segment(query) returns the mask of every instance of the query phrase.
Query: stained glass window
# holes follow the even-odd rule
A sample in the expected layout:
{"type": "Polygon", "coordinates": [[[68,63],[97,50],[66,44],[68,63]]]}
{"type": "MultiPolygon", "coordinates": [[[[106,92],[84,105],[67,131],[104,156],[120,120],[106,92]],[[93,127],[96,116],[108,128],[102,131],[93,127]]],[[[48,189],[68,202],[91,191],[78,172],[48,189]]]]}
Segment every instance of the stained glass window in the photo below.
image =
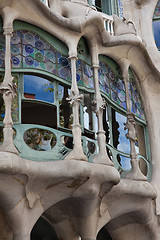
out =
{"type": "MultiPolygon", "coordinates": [[[[71,82],[71,63],[67,56],[59,52],[37,34],[30,31],[22,30],[16,30],[13,34],[11,41],[11,51],[12,67],[14,68],[37,69],[45,71],[53,74],[61,78],[71,82]]],[[[93,72],[90,65],[86,63],[82,60],[77,60],[77,82],[79,85],[83,85],[88,88],[94,88],[93,72]]],[[[5,40],[3,34],[0,34],[0,67],[4,69],[5,47],[5,40]]]]}
{"type": "MultiPolygon", "coordinates": [[[[121,74],[115,74],[111,68],[104,62],[101,61],[99,65],[100,65],[99,74],[99,86],[101,91],[107,95],[110,99],[123,108],[126,109],[126,99],[125,86],[121,76],[119,75],[121,74]]],[[[136,116],[140,118],[145,119],[144,114],[142,103],[140,96],[138,92],[136,84],[132,75],[130,78],[130,92],[131,106],[131,110],[136,116]]]]}
{"type": "Polygon", "coordinates": [[[120,0],[118,0],[118,5],[119,17],[122,17],[123,19],[123,8],[122,1],[120,0]]]}
{"type": "Polygon", "coordinates": [[[100,62],[99,77],[99,82],[100,90],[113,100],[115,102],[122,107],[126,109],[125,96],[125,87],[123,81],[119,77],[115,75],[111,68],[105,63],[104,62],[100,62]]]}
{"type": "Polygon", "coordinates": [[[141,100],[139,93],[137,89],[136,83],[135,82],[133,78],[130,78],[130,90],[131,106],[131,110],[136,116],[140,118],[145,119],[144,113],[141,100]]]}

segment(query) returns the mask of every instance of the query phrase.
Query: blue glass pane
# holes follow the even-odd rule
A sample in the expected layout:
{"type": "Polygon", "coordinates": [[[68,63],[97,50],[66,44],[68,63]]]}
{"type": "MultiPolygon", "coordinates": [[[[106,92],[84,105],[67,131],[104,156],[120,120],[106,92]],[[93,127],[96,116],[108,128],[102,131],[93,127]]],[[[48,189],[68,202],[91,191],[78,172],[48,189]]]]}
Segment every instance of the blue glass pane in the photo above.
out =
{"type": "Polygon", "coordinates": [[[142,103],[139,92],[138,92],[136,84],[133,78],[130,78],[130,90],[129,88],[131,103],[131,111],[138,117],[142,119],[145,119],[142,103]]]}
{"type": "Polygon", "coordinates": [[[130,141],[126,138],[127,130],[124,130],[124,123],[126,123],[127,119],[126,117],[113,110],[112,113],[112,123],[113,139],[114,143],[113,141],[114,147],[115,147],[120,151],[127,153],[130,153],[130,141]]]}
{"type": "Polygon", "coordinates": [[[94,88],[94,87],[93,72],[92,67],[84,62],[82,62],[83,79],[83,82],[84,86],[88,87],[89,88],[94,88]]]}
{"type": "Polygon", "coordinates": [[[121,78],[118,77],[106,63],[102,62],[100,62],[99,75],[99,84],[100,90],[110,97],[112,100],[113,101],[122,107],[126,109],[125,88],[124,84],[121,78]]]}
{"type": "Polygon", "coordinates": [[[55,102],[54,101],[54,88],[53,83],[41,77],[30,75],[24,75],[24,97],[28,98],[29,99],[33,99],[45,101],[51,103],[55,102]]]}
{"type": "Polygon", "coordinates": [[[120,0],[118,0],[118,7],[119,13],[119,17],[122,17],[123,19],[123,8],[122,1],[120,0]]]}
{"type": "Polygon", "coordinates": [[[155,41],[158,49],[160,50],[160,19],[158,20],[153,21],[153,28],[155,41]]]}

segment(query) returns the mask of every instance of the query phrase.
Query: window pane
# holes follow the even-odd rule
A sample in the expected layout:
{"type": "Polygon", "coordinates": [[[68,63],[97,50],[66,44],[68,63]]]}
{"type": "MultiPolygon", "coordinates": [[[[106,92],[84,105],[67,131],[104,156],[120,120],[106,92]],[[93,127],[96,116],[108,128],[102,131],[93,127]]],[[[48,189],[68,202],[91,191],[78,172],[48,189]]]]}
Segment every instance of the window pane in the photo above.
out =
{"type": "Polygon", "coordinates": [[[148,171],[147,164],[144,159],[140,158],[139,161],[139,167],[142,173],[146,176],[147,176],[148,171]]]}
{"type": "Polygon", "coordinates": [[[160,50],[160,19],[153,21],[153,28],[155,41],[158,49],[160,50]]]}
{"type": "Polygon", "coordinates": [[[105,109],[103,111],[103,126],[105,133],[106,139],[106,143],[110,143],[110,134],[109,127],[108,114],[107,107],[105,107],[105,109]]]}
{"type": "Polygon", "coordinates": [[[34,99],[43,101],[51,103],[55,102],[54,101],[54,87],[53,83],[44,78],[36,76],[30,75],[24,75],[24,97],[30,99],[34,99]]]}
{"type": "Polygon", "coordinates": [[[84,113],[84,128],[88,129],[89,130],[93,130],[93,124],[92,109],[92,105],[91,94],[87,93],[84,93],[84,109],[83,107],[84,113]]]}
{"type": "Polygon", "coordinates": [[[112,124],[113,142],[113,146],[118,149],[118,150],[126,153],[130,153],[130,143],[128,139],[126,138],[126,134],[128,130],[124,130],[124,123],[126,123],[127,119],[128,118],[120,114],[113,109],[112,110],[112,124]]]}
{"type": "Polygon", "coordinates": [[[70,105],[69,100],[66,99],[69,98],[70,94],[70,89],[66,86],[59,85],[58,88],[59,107],[59,116],[60,126],[64,127],[65,128],[70,128],[71,130],[71,125],[73,121],[72,109],[70,105]]]}
{"type": "Polygon", "coordinates": [[[23,101],[22,104],[22,123],[25,124],[36,124],[51,127],[56,128],[57,126],[57,110],[56,106],[52,105],[44,104],[41,102],[38,103],[33,101],[23,101]]]}
{"type": "Polygon", "coordinates": [[[128,158],[118,154],[117,157],[117,159],[119,163],[122,167],[125,171],[126,169],[126,171],[131,169],[131,165],[130,158],[128,158]]]}
{"type": "Polygon", "coordinates": [[[65,136],[61,136],[61,141],[64,146],[70,149],[73,149],[73,137],[65,136]]]}
{"type": "Polygon", "coordinates": [[[24,134],[24,140],[27,145],[31,148],[38,151],[48,151],[52,149],[56,144],[56,136],[51,131],[35,128],[27,130],[24,134]]]}
{"type": "Polygon", "coordinates": [[[136,140],[135,145],[137,153],[138,153],[143,156],[146,157],[145,142],[144,134],[144,130],[143,126],[142,126],[138,124],[136,124],[136,140]]]}

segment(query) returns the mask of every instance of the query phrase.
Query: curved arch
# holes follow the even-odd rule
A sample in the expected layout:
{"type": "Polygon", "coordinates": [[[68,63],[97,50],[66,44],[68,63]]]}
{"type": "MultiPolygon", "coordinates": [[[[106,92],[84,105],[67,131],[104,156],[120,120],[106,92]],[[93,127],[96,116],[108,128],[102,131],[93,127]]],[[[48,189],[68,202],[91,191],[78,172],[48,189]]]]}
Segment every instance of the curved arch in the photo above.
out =
{"type": "Polygon", "coordinates": [[[35,224],[31,232],[31,240],[41,240],[45,239],[50,240],[59,240],[59,238],[56,232],[51,224],[42,216],[41,216],[35,224]]]}

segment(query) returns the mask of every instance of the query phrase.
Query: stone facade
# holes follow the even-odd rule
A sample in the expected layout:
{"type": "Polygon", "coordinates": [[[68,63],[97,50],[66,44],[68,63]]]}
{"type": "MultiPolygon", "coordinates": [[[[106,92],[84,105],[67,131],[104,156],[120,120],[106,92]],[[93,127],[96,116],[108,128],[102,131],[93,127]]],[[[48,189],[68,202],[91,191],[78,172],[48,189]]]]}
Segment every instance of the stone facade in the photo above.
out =
{"type": "MultiPolygon", "coordinates": [[[[5,106],[5,115],[3,121],[3,141],[0,147],[0,240],[29,240],[32,229],[40,217],[44,219],[54,228],[60,239],[67,240],[95,240],[102,227],[107,235],[103,239],[124,240],[132,240],[136,239],[147,240],[151,239],[156,240],[160,239],[159,215],[160,211],[159,159],[160,151],[159,145],[160,129],[159,119],[160,115],[160,109],[159,105],[160,99],[160,56],[156,47],[152,31],[152,17],[158,0],[122,0],[124,19],[115,15],[109,16],[103,13],[96,11],[95,7],[88,5],[87,0],[48,0],[45,5],[41,0],[0,0],[0,15],[3,21],[2,27],[5,40],[5,52],[4,61],[4,77],[0,86],[0,90],[5,106]],[[69,101],[73,111],[72,134],[74,145],[72,150],[62,159],[52,153],[48,162],[45,158],[40,161],[34,160],[41,156],[45,156],[40,152],[30,154],[26,150],[25,157],[21,154],[23,147],[18,128],[18,123],[13,125],[12,106],[15,97],[18,93],[14,81],[14,73],[25,71],[14,69],[11,59],[12,46],[11,41],[16,21],[20,23],[24,22],[46,32],[63,42],[66,46],[71,72],[71,88],[69,97],[63,99],[65,105],[65,100],[69,101]],[[131,170],[127,172],[122,176],[109,157],[109,153],[106,149],[106,137],[103,122],[103,111],[105,106],[99,86],[99,55],[106,56],[114,60],[120,69],[125,90],[126,116],[125,128],[127,132],[126,136],[130,145],[131,170]],[[94,82],[92,108],[97,117],[97,151],[90,162],[85,152],[81,138],[83,134],[81,125],[79,108],[85,94],[82,94],[77,83],[76,61],[78,56],[77,47],[82,36],[88,44],[94,82]],[[130,79],[129,68],[133,71],[143,103],[149,137],[146,147],[150,149],[150,177],[143,176],[143,168],[139,167],[138,155],[136,149],[136,126],[137,119],[132,111],[129,84],[130,79]],[[52,161],[52,155],[57,157],[57,161],[52,161]],[[14,141],[14,128],[17,134],[14,141]]],[[[26,71],[31,75],[31,70],[26,71]]],[[[46,237],[40,239],[51,239],[46,237]]]]}

